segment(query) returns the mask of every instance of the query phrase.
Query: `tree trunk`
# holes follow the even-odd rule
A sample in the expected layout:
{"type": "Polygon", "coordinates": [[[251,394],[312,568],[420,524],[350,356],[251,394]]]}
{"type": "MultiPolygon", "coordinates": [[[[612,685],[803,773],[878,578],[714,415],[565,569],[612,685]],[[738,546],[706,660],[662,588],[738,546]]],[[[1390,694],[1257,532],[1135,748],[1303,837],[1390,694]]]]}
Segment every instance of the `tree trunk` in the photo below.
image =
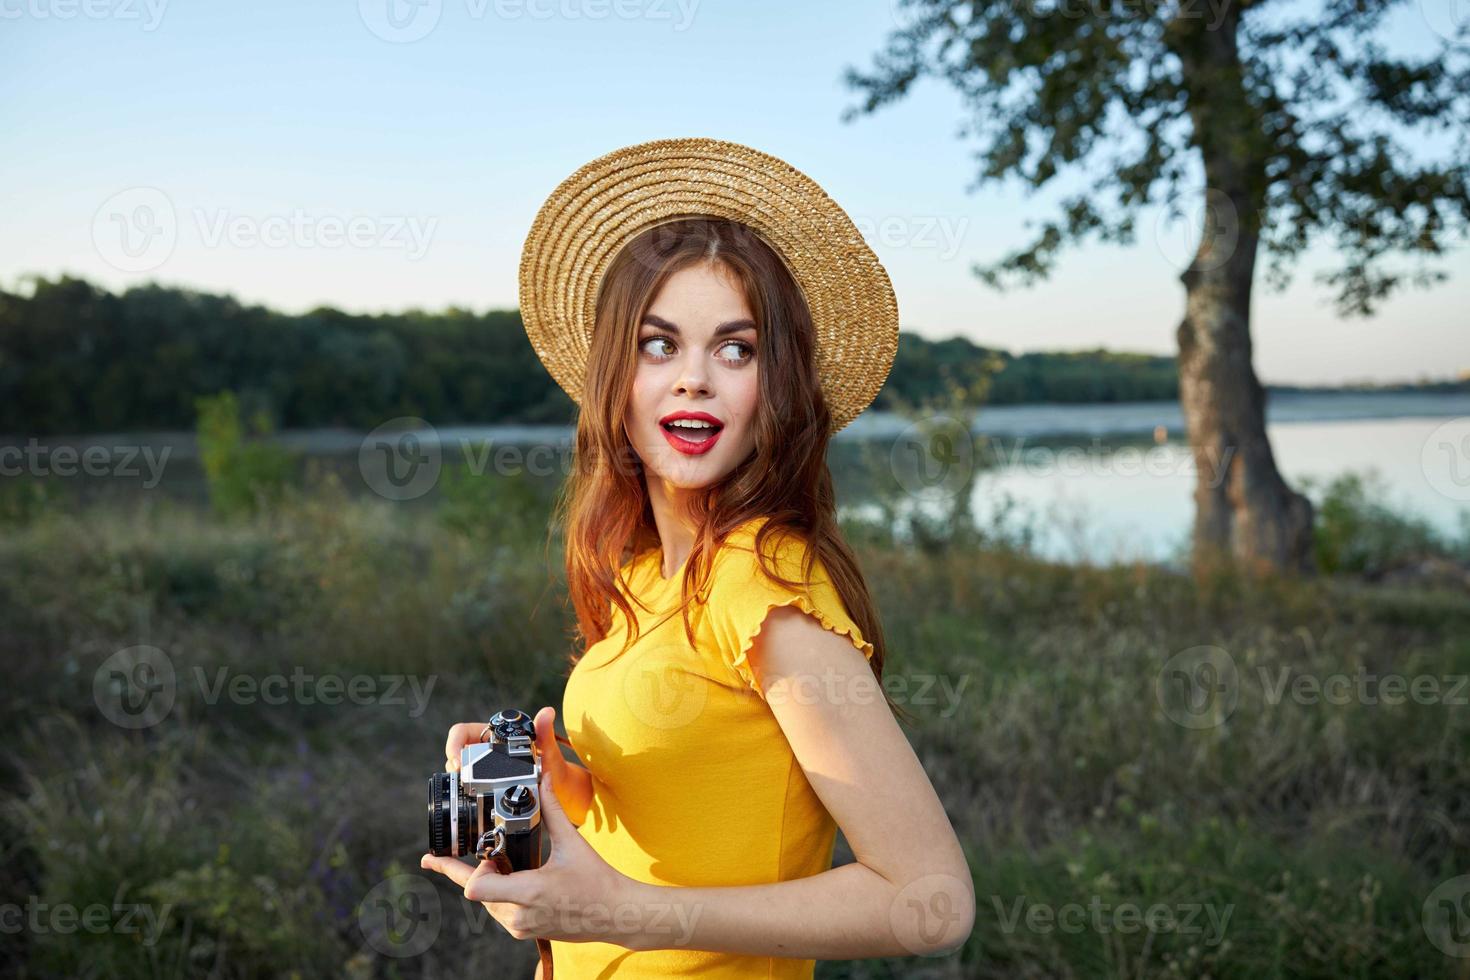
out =
{"type": "Polygon", "coordinates": [[[1186,288],[1186,312],[1178,330],[1181,405],[1197,469],[1193,557],[1196,574],[1224,559],[1253,572],[1311,573],[1315,567],[1312,543],[1312,506],[1306,498],[1288,487],[1278,472],[1265,429],[1265,394],[1253,370],[1250,328],[1250,300],[1268,183],[1265,164],[1272,150],[1264,116],[1246,85],[1237,45],[1241,7],[1229,6],[1219,25],[1207,26],[1198,18],[1178,18],[1170,24],[1170,38],[1186,80],[1194,146],[1199,150],[1207,187],[1202,238],[1191,266],[1180,276],[1186,288]]]}
{"type": "Polygon", "coordinates": [[[1252,572],[1277,571],[1310,573],[1315,567],[1312,545],[1312,506],[1304,496],[1292,490],[1280,476],[1265,429],[1265,393],[1253,371],[1250,329],[1250,298],[1259,235],[1252,223],[1237,216],[1252,213],[1239,195],[1212,189],[1208,192],[1204,232],[1193,265],[1180,276],[1186,287],[1186,313],[1178,329],[1181,404],[1197,470],[1193,560],[1197,570],[1230,558],[1252,572]]]}

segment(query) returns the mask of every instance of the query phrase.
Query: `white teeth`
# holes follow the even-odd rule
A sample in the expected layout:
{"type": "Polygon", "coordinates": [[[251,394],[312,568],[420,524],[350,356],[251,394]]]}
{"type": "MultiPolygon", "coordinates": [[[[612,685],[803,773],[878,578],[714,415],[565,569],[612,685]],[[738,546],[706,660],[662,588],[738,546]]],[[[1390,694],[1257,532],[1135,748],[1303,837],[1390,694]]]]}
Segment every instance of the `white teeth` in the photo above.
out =
{"type": "Polygon", "coordinates": [[[671,426],[687,428],[708,429],[715,428],[712,424],[703,421],[687,419],[678,419],[665,424],[671,426]]]}

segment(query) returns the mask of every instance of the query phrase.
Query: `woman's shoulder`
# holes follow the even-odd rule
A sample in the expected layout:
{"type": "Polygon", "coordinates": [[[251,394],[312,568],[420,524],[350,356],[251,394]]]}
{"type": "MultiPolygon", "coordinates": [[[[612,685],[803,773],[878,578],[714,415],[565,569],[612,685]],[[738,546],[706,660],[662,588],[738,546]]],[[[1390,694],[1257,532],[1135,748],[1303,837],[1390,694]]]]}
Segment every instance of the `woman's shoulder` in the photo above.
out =
{"type": "Polygon", "coordinates": [[[826,571],[818,559],[812,558],[811,578],[807,577],[806,568],[810,547],[807,537],[798,529],[777,525],[770,526],[771,520],[768,515],[761,515],[747,520],[728,533],[718,550],[713,565],[713,574],[718,577],[744,578],[760,573],[768,577],[768,570],[774,570],[780,577],[801,581],[818,581],[826,579],[826,571]]]}
{"type": "Polygon", "coordinates": [[[798,529],[781,526],[768,527],[770,519],[762,517],[747,521],[726,537],[716,556],[709,595],[709,608],[715,644],[746,684],[759,693],[760,689],[746,660],[770,611],[779,606],[794,606],[813,617],[825,629],[848,637],[867,659],[873,657],[875,649],[850,614],[820,558],[813,554],[808,537],[798,529]]]}

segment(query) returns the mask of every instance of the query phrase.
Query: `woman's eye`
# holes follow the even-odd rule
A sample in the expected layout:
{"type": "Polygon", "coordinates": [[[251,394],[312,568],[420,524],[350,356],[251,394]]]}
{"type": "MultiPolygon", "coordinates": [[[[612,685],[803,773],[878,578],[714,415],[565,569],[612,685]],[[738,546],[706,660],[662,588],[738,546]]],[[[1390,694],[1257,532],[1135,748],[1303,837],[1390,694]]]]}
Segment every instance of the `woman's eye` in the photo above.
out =
{"type": "MultiPolygon", "coordinates": [[[[755,355],[754,347],[746,342],[732,340],[720,345],[717,352],[722,359],[738,364],[743,364],[755,355]],[[728,353],[733,347],[734,353],[728,353]]],[[[659,335],[647,338],[640,343],[640,349],[655,360],[663,360],[672,355],[673,343],[669,337],[659,335]],[[661,351],[656,345],[668,345],[667,349],[661,351]]]]}
{"type": "Polygon", "coordinates": [[[737,353],[734,357],[727,356],[726,359],[737,362],[743,362],[754,356],[754,349],[747,343],[740,341],[730,341],[723,345],[719,348],[723,351],[729,348],[735,348],[737,353]]]}
{"type": "Polygon", "coordinates": [[[650,349],[650,345],[662,343],[671,345],[669,338],[661,336],[656,336],[648,338],[642,342],[641,347],[643,351],[658,359],[668,356],[667,354],[660,354],[654,349],[650,349]]]}

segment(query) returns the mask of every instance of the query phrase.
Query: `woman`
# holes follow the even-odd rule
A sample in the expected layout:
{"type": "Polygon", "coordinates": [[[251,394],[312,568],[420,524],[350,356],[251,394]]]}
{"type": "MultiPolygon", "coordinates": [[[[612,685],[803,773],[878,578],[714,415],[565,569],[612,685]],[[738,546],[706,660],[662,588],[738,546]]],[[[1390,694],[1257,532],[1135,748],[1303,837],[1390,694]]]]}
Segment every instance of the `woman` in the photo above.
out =
{"type": "MultiPolygon", "coordinates": [[[[579,405],[574,473],[558,511],[566,531],[568,584],[586,646],[567,680],[562,711],[569,742],[585,766],[564,759],[554,737],[554,708],[544,707],[534,718],[551,855],[542,868],[504,875],[427,855],[422,865],[448,875],[515,937],[548,940],[559,980],[613,977],[811,977],[815,960],[941,954],[962,945],[974,920],[973,886],[964,852],[882,689],[883,635],[862,574],[837,529],[826,451],[831,436],[870,403],[888,374],[897,343],[897,309],[887,275],[842,210],[806,176],[774,157],[725,141],[684,138],[628,147],[583,166],[552,193],[533,225],[521,266],[521,311],[538,356],[579,405]],[[841,826],[856,862],[831,868],[836,827],[841,826]]],[[[451,767],[484,724],[467,722],[451,729],[445,749],[451,767]]]]}

